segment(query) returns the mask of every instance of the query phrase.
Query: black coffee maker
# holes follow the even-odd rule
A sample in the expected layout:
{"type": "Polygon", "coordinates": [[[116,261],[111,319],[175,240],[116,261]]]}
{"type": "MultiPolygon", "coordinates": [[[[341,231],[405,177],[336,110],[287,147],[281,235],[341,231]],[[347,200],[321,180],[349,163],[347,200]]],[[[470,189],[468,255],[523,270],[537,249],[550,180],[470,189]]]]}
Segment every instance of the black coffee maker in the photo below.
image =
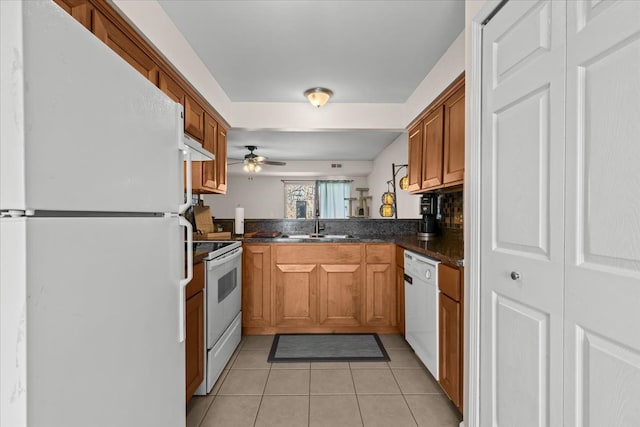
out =
{"type": "Polygon", "coordinates": [[[438,196],[435,194],[428,193],[421,196],[420,207],[422,219],[420,223],[418,238],[421,239],[428,239],[436,236],[438,232],[438,227],[436,218],[437,214],[438,196]]]}

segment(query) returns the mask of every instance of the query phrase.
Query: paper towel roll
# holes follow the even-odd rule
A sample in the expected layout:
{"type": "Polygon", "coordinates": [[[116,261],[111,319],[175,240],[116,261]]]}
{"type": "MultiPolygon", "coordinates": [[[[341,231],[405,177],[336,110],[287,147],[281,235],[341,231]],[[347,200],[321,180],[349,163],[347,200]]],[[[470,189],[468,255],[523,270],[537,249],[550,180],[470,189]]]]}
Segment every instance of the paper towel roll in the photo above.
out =
{"type": "Polygon", "coordinates": [[[244,208],[240,207],[236,207],[235,212],[235,234],[241,235],[244,234],[244,208]]]}

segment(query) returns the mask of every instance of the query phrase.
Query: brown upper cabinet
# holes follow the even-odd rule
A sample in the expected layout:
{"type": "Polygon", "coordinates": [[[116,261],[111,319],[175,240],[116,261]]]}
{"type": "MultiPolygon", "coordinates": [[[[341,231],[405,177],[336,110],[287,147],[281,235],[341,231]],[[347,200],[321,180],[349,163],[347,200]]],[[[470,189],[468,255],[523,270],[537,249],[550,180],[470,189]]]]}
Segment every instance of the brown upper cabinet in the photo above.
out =
{"type": "Polygon", "coordinates": [[[218,131],[215,155],[216,153],[216,192],[222,194],[226,194],[227,186],[227,133],[225,128],[218,124],[218,131]]]}
{"type": "Polygon", "coordinates": [[[443,184],[457,185],[463,182],[464,177],[465,155],[465,87],[462,86],[450,97],[445,101],[444,110],[444,150],[443,173],[443,184]]]}
{"type": "Polygon", "coordinates": [[[464,95],[464,76],[461,76],[448,88],[417,118],[409,126],[408,160],[409,192],[414,193],[422,193],[432,190],[462,184],[464,176],[464,120],[465,116],[464,95]]]}
{"type": "Polygon", "coordinates": [[[119,28],[108,18],[102,13],[94,9],[92,11],[92,32],[116,53],[150,81],[157,86],[158,82],[158,67],[154,61],[141,49],[119,28]]]}
{"type": "Polygon", "coordinates": [[[93,8],[87,0],[55,0],[53,1],[62,8],[76,20],[80,23],[86,28],[90,31],[92,30],[92,12],[93,8]]]}
{"type": "Polygon", "coordinates": [[[227,172],[226,157],[226,132],[228,126],[224,120],[190,84],[129,24],[107,0],[53,0],[62,8],[108,46],[134,68],[160,89],[175,102],[182,104],[184,109],[184,132],[202,144],[209,151],[216,155],[215,162],[193,162],[193,183],[194,193],[226,193],[227,172]]]}
{"type": "Polygon", "coordinates": [[[204,120],[205,110],[194,99],[187,95],[185,95],[184,109],[185,119],[184,128],[185,132],[201,143],[204,141],[204,120]]]}
{"type": "Polygon", "coordinates": [[[421,170],[422,180],[421,189],[439,188],[442,184],[443,136],[444,108],[441,106],[432,111],[423,121],[423,138],[422,163],[421,170]]]}
{"type": "Polygon", "coordinates": [[[165,73],[160,71],[159,78],[159,83],[158,85],[161,90],[175,102],[180,104],[184,104],[185,97],[185,93],[181,86],[165,73]]]}

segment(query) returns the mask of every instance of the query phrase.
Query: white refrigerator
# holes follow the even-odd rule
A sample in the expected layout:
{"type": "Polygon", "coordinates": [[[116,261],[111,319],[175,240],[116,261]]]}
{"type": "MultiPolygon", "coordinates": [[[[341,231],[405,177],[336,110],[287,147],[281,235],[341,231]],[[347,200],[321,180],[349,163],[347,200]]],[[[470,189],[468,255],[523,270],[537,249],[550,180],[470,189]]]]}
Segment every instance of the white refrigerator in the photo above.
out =
{"type": "Polygon", "coordinates": [[[184,288],[190,277],[188,253],[185,259],[185,236],[191,236],[190,225],[178,214],[187,207],[182,173],[186,156],[180,106],[176,104],[51,1],[1,1],[0,6],[1,55],[0,226],[0,423],[3,427],[180,426],[185,425],[184,288]]]}

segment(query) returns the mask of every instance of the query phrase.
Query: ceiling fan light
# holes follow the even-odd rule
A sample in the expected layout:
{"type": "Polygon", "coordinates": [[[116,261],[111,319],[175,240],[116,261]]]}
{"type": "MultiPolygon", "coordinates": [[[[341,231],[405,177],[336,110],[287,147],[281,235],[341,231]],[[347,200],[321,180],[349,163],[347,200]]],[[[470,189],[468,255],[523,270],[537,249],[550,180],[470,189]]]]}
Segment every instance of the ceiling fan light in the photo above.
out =
{"type": "Polygon", "coordinates": [[[250,172],[249,165],[248,163],[245,163],[243,167],[244,172],[248,172],[246,173],[250,172]]]}
{"type": "Polygon", "coordinates": [[[259,164],[255,164],[254,167],[254,172],[258,173],[259,172],[260,172],[262,168],[259,164]]]}
{"type": "Polygon", "coordinates": [[[304,92],[305,98],[306,96],[311,104],[318,108],[326,104],[330,98],[334,93],[330,90],[325,88],[318,87],[312,88],[304,92]]]}

